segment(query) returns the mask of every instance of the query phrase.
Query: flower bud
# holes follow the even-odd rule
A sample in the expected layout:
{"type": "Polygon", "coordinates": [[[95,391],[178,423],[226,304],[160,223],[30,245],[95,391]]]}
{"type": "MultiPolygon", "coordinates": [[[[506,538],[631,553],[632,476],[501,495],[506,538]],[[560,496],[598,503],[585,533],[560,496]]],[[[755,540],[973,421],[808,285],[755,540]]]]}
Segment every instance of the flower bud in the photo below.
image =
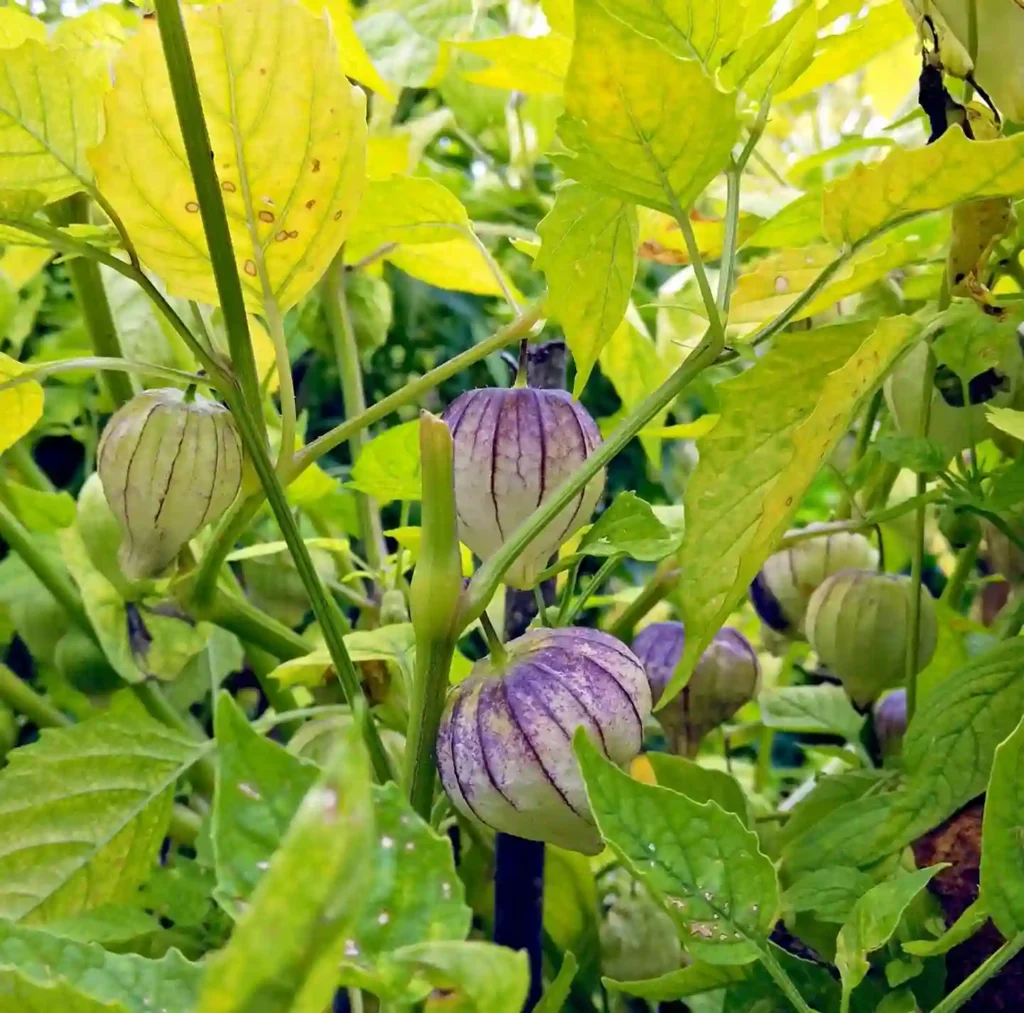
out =
{"type": "Polygon", "coordinates": [[[145,391],[118,410],[105,429],[98,452],[98,470],[107,499],[124,535],[119,557],[123,571],[131,579],[155,577],[167,569],[184,546],[206,525],[216,519],[231,505],[242,483],[243,461],[241,442],[231,415],[223,405],[198,397],[191,398],[176,388],[145,391]]]}
{"type": "MultiPolygon", "coordinates": [[[[695,755],[704,736],[731,717],[745,704],[757,695],[760,685],[760,666],[756,651],[739,631],[730,627],[722,627],[699,659],[687,685],[662,709],[655,714],[665,732],[673,751],[680,755],[695,755]]],[[[685,640],[684,625],[679,622],[658,622],[645,627],[634,639],[633,648],[646,670],[655,704],[660,700],[682,656],[685,640]]]]}
{"type": "MultiPolygon", "coordinates": [[[[484,561],[494,554],[513,531],[567,478],[577,470],[601,442],[597,427],[587,411],[565,391],[516,387],[510,389],[488,388],[464,392],[441,415],[451,428],[455,446],[455,490],[461,540],[484,561]]],[[[544,531],[524,551],[505,575],[505,583],[515,588],[530,589],[554,552],[589,519],[604,489],[604,472],[594,477],[544,531]]]]}
{"type": "MultiPolygon", "coordinates": [[[[906,658],[914,585],[907,576],[850,569],[828,577],[813,594],[807,610],[807,635],[822,664],[840,680],[852,700],[861,707],[876,699],[883,691],[901,683],[906,675],[906,658]]],[[[923,586],[920,591],[920,617],[917,665],[918,672],[929,663],[937,645],[937,616],[931,595],[923,586]]]]}
{"type": "Polygon", "coordinates": [[[865,536],[854,532],[839,532],[816,538],[808,538],[770,556],[750,586],[750,599],[761,620],[772,629],[795,639],[804,639],[804,620],[808,602],[812,594],[825,578],[845,568],[869,569],[877,565],[877,552],[865,536]]]}
{"type": "Polygon", "coordinates": [[[899,688],[878,701],[874,707],[873,722],[875,733],[884,756],[899,754],[907,725],[907,712],[906,689],[899,688]]]}
{"type": "Polygon", "coordinates": [[[455,687],[447,703],[437,740],[436,757],[444,789],[459,812],[496,830],[590,854],[597,854],[603,847],[589,805],[571,742],[577,728],[583,727],[593,743],[614,763],[625,766],[639,751],[651,704],[650,689],[642,665],[629,649],[608,634],[590,628],[535,629],[505,645],[507,655],[499,667],[489,658],[477,663],[469,677],[455,687]]]}
{"type": "Polygon", "coordinates": [[[617,981],[627,981],[654,978],[679,969],[683,961],[683,953],[675,926],[671,918],[635,880],[622,870],[618,870],[602,897],[603,916],[599,930],[602,974],[617,981]]]}

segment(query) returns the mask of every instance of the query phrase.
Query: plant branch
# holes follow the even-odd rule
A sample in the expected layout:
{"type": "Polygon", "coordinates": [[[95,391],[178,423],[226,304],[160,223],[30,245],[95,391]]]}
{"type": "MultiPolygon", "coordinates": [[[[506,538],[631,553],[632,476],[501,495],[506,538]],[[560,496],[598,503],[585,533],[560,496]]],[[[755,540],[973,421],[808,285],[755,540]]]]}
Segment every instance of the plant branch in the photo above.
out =
{"type": "Polygon", "coordinates": [[[0,384],[0,391],[13,388],[21,384],[70,371],[85,369],[154,376],[190,384],[211,385],[209,378],[182,370],[137,362],[125,359],[100,356],[84,356],[70,359],[64,359],[31,366],[0,384]]]}
{"type": "MultiPolygon", "coordinates": [[[[321,300],[332,339],[341,387],[344,411],[347,418],[358,417],[365,413],[366,407],[358,345],[348,306],[342,249],[328,268],[321,283],[321,300]]],[[[372,570],[378,572],[382,569],[384,553],[383,530],[379,509],[375,499],[357,490],[355,494],[364,554],[372,570]]],[[[361,429],[349,439],[350,460],[354,466],[368,440],[366,429],[361,429]]]]}
{"type": "Polygon", "coordinates": [[[610,634],[627,643],[631,642],[635,625],[669,595],[677,583],[680,575],[678,560],[674,555],[662,561],[636,598],[627,604],[621,613],[607,629],[610,634]]]}
{"type": "Polygon", "coordinates": [[[815,1013],[804,999],[787,973],[772,953],[768,945],[759,951],[761,962],[795,1009],[801,1013],[815,1013]]]}
{"type": "Polygon", "coordinates": [[[932,1013],[953,1013],[966,1003],[984,984],[1001,971],[1004,966],[1024,948],[1024,933],[1020,933],[1012,939],[1007,941],[980,965],[933,1008],[932,1013]]]}
{"type": "Polygon", "coordinates": [[[73,723],[65,714],[51,704],[49,700],[36,692],[5,665],[0,662],[0,699],[15,712],[23,715],[40,728],[66,727],[73,723]]]}

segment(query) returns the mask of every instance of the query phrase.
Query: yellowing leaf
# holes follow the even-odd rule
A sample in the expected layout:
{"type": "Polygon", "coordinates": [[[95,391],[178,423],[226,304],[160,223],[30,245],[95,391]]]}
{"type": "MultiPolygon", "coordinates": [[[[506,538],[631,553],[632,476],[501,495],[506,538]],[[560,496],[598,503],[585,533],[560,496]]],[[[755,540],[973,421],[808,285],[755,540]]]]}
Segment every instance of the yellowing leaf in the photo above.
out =
{"type": "Polygon", "coordinates": [[[6,6],[0,9],[0,48],[6,49],[18,47],[27,40],[34,40],[45,44],[47,36],[46,26],[43,22],[16,7],[6,6]]]}
{"type": "Polygon", "coordinates": [[[541,7],[552,30],[571,38],[574,34],[575,28],[574,21],[573,0],[540,0],[541,7]]]}
{"type": "MultiPolygon", "coordinates": [[[[501,297],[504,293],[488,263],[476,245],[467,236],[459,236],[448,241],[416,246],[401,246],[387,255],[387,260],[411,276],[442,289],[501,297]]],[[[506,284],[514,298],[521,298],[515,287],[506,278],[506,284]]]]}
{"type": "MultiPolygon", "coordinates": [[[[627,318],[616,330],[601,352],[599,360],[602,372],[612,383],[622,403],[622,410],[629,412],[648,394],[668,376],[668,369],[660,359],[652,341],[638,330],[627,318]]],[[[649,460],[654,467],[661,467],[661,436],[642,433],[639,438],[649,460]]],[[[662,411],[650,421],[649,428],[656,431],[662,424],[667,412],[662,411]]]]}
{"type": "Polygon", "coordinates": [[[99,80],[86,74],[72,54],[30,39],[19,46],[3,52],[4,73],[0,78],[0,188],[33,190],[50,202],[90,187],[93,175],[85,153],[99,138],[103,129],[99,80]]]}
{"type": "Polygon", "coordinates": [[[518,91],[525,94],[561,96],[572,50],[570,39],[560,35],[552,34],[533,38],[514,35],[479,41],[458,43],[457,48],[488,60],[491,65],[483,70],[464,72],[463,76],[471,82],[493,88],[518,91]]]}
{"type": "Polygon", "coordinates": [[[636,268],[637,222],[635,206],[615,198],[604,197],[580,184],[570,184],[557,191],[554,207],[537,227],[543,243],[534,265],[545,273],[548,283],[547,306],[561,324],[576,366],[574,396],[582,391],[602,349],[624,317],[628,304],[636,268]]]}
{"type": "Polygon", "coordinates": [[[656,427],[649,427],[642,430],[640,436],[656,436],[665,439],[687,439],[696,440],[710,432],[720,420],[720,414],[706,414],[692,422],[656,427]]]}
{"type": "MultiPolygon", "coordinates": [[[[736,47],[744,30],[745,10],[742,0],[702,0],[698,3],[688,0],[597,0],[605,10],[639,33],[657,41],[679,58],[696,61],[709,70],[716,68],[736,47]]],[[[577,3],[580,25],[588,17],[577,3]]]]}
{"type": "Polygon", "coordinates": [[[1010,408],[1000,407],[988,409],[987,420],[994,427],[1020,441],[1024,441],[1024,412],[1010,408]]]}
{"type": "MultiPolygon", "coordinates": [[[[641,257],[665,264],[684,265],[690,263],[689,254],[678,223],[672,216],[647,208],[640,208],[638,214],[640,228],[638,252],[641,257]]],[[[689,218],[699,252],[706,259],[717,259],[721,254],[724,242],[724,220],[704,217],[692,211],[689,218]]],[[[757,216],[741,212],[738,229],[738,234],[740,242],[756,230],[761,220],[757,216]]]]}
{"type": "Polygon", "coordinates": [[[272,339],[266,327],[259,318],[250,316],[249,321],[249,327],[258,377],[262,383],[269,377],[267,390],[272,393],[277,391],[280,385],[280,378],[276,372],[276,354],[272,339]]]}
{"type": "Polygon", "coordinates": [[[774,94],[788,88],[805,69],[813,57],[816,40],[817,13],[813,0],[805,0],[781,18],[749,36],[721,71],[723,85],[732,88],[741,87],[751,97],[760,100],[770,92],[774,94]]]}
{"type": "MultiPolygon", "coordinates": [[[[42,387],[33,379],[4,390],[0,390],[0,453],[4,452],[29,432],[42,415],[44,397],[42,387]]],[[[0,352],[0,384],[26,371],[28,367],[0,352]]]]}
{"type": "Polygon", "coordinates": [[[855,243],[883,227],[916,214],[939,209],[968,198],[1012,195],[1024,189],[1024,134],[992,141],[971,141],[958,129],[950,129],[935,143],[915,149],[894,149],[882,162],[857,166],[851,174],[826,187],[823,198],[823,223],[826,238],[836,246],[855,243]]]}
{"type": "Polygon", "coordinates": [[[408,173],[411,169],[411,137],[406,134],[391,134],[387,135],[372,135],[368,138],[366,174],[371,181],[385,180],[394,175],[408,173]]]}
{"type": "Polygon", "coordinates": [[[4,274],[14,290],[20,289],[38,275],[54,256],[53,250],[49,248],[17,245],[7,245],[0,257],[0,271],[4,274]]]}
{"type": "MultiPolygon", "coordinates": [[[[272,299],[284,310],[294,304],[318,281],[347,234],[362,188],[365,163],[365,98],[342,74],[328,24],[291,0],[237,0],[199,9],[185,7],[184,14],[246,303],[250,310],[261,313],[272,299]]],[[[143,261],[163,279],[172,294],[213,304],[218,300],[196,197],[187,166],[156,24],[146,21],[117,60],[115,87],[106,96],[107,129],[104,141],[92,154],[100,187],[123,219],[143,261]]]]}
{"type": "MultiPolygon", "coordinates": [[[[417,560],[422,539],[422,528],[413,526],[406,526],[385,531],[385,535],[395,540],[403,549],[407,550],[405,564],[407,568],[413,566],[417,560]]],[[[460,542],[460,557],[463,576],[471,576],[474,568],[472,552],[460,542]]]]}
{"type": "Polygon", "coordinates": [[[869,8],[866,16],[853,22],[847,30],[840,33],[828,35],[821,39],[814,60],[804,73],[787,89],[776,96],[780,102],[795,99],[858,70],[871,58],[891,48],[914,32],[913,23],[903,7],[902,0],[890,0],[890,2],[869,8]]]}
{"type": "Polygon", "coordinates": [[[444,77],[449,65],[450,49],[442,40],[459,38],[470,25],[475,15],[473,0],[444,0],[440,3],[405,4],[402,9],[375,9],[355,22],[356,31],[384,78],[402,87],[432,87],[444,77]]]}
{"type": "Polygon", "coordinates": [[[921,66],[918,39],[913,35],[906,38],[891,49],[868,62],[864,68],[862,89],[865,98],[869,101],[874,112],[887,119],[895,117],[903,106],[908,96],[916,89],[921,66]]]}
{"type": "Polygon", "coordinates": [[[822,196],[817,193],[807,193],[793,200],[755,230],[744,242],[744,246],[769,248],[805,246],[822,238],[822,196]]]}
{"type": "Polygon", "coordinates": [[[718,386],[721,418],[709,434],[698,442],[699,462],[685,489],[686,527],[680,558],[687,561],[678,587],[688,634],[683,663],[662,699],[667,701],[682,687],[694,663],[748,589],[749,584],[790,523],[800,501],[824,460],[847,430],[850,419],[918,329],[916,323],[905,316],[883,319],[873,331],[871,323],[861,322],[787,334],[750,369],[718,386]]]}
{"type": "Polygon", "coordinates": [[[373,63],[355,29],[347,0],[302,0],[303,4],[314,14],[319,15],[325,10],[329,13],[340,56],[342,71],[349,77],[382,96],[392,103],[398,102],[395,91],[382,77],[373,63]]]}
{"type": "Polygon", "coordinates": [[[108,68],[112,59],[127,40],[131,31],[138,27],[138,12],[111,5],[105,5],[64,20],[59,23],[52,36],[52,45],[61,47],[70,52],[93,74],[104,74],[109,82],[108,68]]]}
{"type": "Polygon", "coordinates": [[[605,193],[671,213],[687,208],[726,163],[738,131],[734,96],[720,91],[698,62],[676,58],[659,44],[638,34],[606,11],[599,0],[577,0],[577,35],[565,91],[566,112],[559,121],[559,135],[571,154],[554,156],[567,175],[605,193]]]}

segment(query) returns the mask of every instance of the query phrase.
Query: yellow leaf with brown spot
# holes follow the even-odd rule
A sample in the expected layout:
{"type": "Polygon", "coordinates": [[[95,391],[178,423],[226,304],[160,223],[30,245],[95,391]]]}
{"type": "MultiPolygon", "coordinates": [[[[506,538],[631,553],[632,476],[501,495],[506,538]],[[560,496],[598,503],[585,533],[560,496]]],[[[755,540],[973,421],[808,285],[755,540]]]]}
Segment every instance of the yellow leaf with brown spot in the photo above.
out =
{"type": "MultiPolygon", "coordinates": [[[[4,452],[29,432],[42,415],[44,397],[42,387],[35,380],[30,380],[0,391],[0,453],[4,452]]],[[[28,367],[0,352],[0,384],[8,381],[25,371],[28,367]]]]}
{"type": "MultiPolygon", "coordinates": [[[[365,96],[343,76],[329,24],[293,0],[238,0],[208,7],[183,10],[246,304],[255,313],[274,301],[282,311],[295,304],[318,281],[345,238],[363,187],[366,145],[365,96]]],[[[91,153],[99,186],[122,218],[143,262],[161,277],[172,294],[213,304],[218,299],[196,195],[188,168],[156,24],[147,20],[121,53],[116,65],[116,84],[106,96],[107,131],[103,142],[91,153]]]]}
{"type": "MultiPolygon", "coordinates": [[[[638,213],[639,221],[639,243],[637,253],[643,258],[670,265],[685,265],[690,263],[689,254],[678,223],[672,216],[647,208],[641,208],[638,213]]],[[[724,236],[724,220],[715,218],[706,218],[691,212],[690,221],[700,254],[706,259],[717,260],[723,250],[724,236]]],[[[740,212],[737,240],[741,243],[758,228],[762,220],[755,215],[740,212]]]]}

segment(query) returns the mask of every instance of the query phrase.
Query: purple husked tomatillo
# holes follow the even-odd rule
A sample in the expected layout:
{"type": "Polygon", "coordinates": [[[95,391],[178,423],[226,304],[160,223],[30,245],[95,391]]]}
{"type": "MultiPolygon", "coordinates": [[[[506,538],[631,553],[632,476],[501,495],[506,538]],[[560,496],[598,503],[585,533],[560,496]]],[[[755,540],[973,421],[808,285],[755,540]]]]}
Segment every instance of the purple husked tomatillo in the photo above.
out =
{"type": "Polygon", "coordinates": [[[532,630],[506,645],[507,656],[499,668],[488,658],[476,664],[470,676],[453,690],[443,716],[435,752],[443,785],[454,806],[464,815],[494,829],[589,854],[597,854],[603,846],[590,809],[572,745],[573,735],[580,726],[609,759],[623,767],[641,748],[644,725],[652,710],[650,688],[642,664],[623,643],[603,632],[581,628],[532,630]]]}
{"type": "MultiPolygon", "coordinates": [[[[577,470],[601,442],[597,427],[588,412],[565,391],[517,387],[476,389],[461,394],[441,415],[450,427],[454,442],[455,493],[460,539],[484,561],[496,552],[510,534],[566,479],[577,470]]],[[[505,575],[505,583],[515,588],[530,589],[554,552],[589,519],[604,489],[604,471],[594,477],[518,558],[505,575]]]]}
{"type": "MultiPolygon", "coordinates": [[[[681,755],[695,756],[703,736],[730,718],[745,704],[756,696],[760,685],[760,666],[756,651],[739,631],[725,626],[716,635],[697,663],[687,685],[655,716],[660,722],[674,752],[681,755]]],[[[682,656],[685,640],[684,625],[679,622],[657,622],[646,627],[634,638],[633,649],[645,667],[655,704],[660,700],[682,656]]]]}

